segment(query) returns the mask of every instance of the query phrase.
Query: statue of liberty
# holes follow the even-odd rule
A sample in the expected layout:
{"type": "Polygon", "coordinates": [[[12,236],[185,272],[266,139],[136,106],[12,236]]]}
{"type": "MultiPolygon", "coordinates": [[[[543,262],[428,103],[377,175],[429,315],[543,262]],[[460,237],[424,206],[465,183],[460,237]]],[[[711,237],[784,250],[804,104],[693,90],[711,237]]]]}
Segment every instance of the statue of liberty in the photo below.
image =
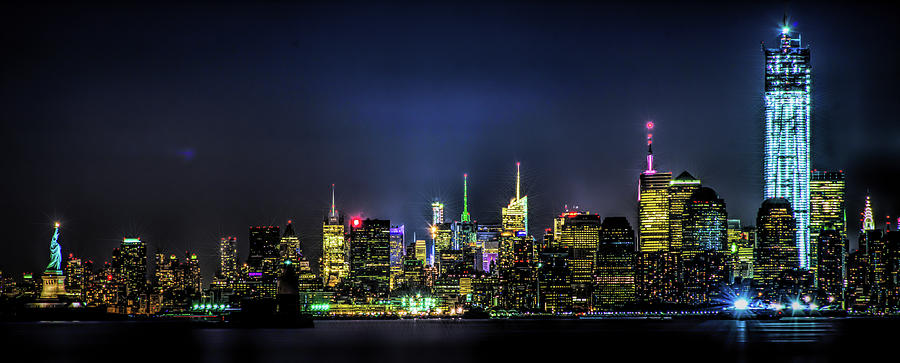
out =
{"type": "Polygon", "coordinates": [[[58,241],[60,224],[56,222],[53,236],[50,243],[50,261],[42,277],[42,289],[40,299],[45,302],[50,301],[58,301],[60,297],[68,296],[65,289],[65,281],[66,277],[61,269],[61,247],[58,241]]]}
{"type": "Polygon", "coordinates": [[[60,271],[61,259],[61,247],[57,241],[59,236],[59,229],[60,225],[57,221],[55,224],[55,231],[50,243],[50,261],[46,268],[47,271],[60,271]]]}

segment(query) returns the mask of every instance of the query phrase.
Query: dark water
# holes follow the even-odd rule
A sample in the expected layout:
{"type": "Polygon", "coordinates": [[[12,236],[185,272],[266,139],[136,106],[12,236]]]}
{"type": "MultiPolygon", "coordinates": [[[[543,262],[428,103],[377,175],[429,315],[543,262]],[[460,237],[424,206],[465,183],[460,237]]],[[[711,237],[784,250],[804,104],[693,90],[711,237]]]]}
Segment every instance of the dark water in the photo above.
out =
{"type": "Polygon", "coordinates": [[[3,357],[23,357],[0,360],[7,362],[29,361],[118,362],[150,361],[159,362],[273,362],[280,361],[313,362],[521,362],[544,361],[549,363],[620,361],[631,362],[654,361],[840,361],[854,363],[871,357],[884,362],[900,361],[900,319],[845,319],[805,319],[770,321],[633,320],[553,321],[502,320],[480,321],[446,320],[350,321],[317,321],[315,329],[236,329],[192,328],[178,325],[140,322],[16,323],[0,324],[3,352],[3,357]]]}

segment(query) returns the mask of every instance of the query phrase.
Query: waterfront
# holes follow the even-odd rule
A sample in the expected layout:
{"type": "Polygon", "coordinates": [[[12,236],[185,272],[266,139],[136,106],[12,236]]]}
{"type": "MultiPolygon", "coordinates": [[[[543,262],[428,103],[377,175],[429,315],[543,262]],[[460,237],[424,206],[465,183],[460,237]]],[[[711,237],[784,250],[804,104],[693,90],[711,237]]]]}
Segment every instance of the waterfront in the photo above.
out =
{"type": "Polygon", "coordinates": [[[640,361],[683,358],[695,361],[825,361],[874,356],[891,349],[890,342],[896,340],[895,330],[900,320],[859,318],[802,318],[798,319],[736,321],[728,320],[631,319],[611,320],[367,320],[317,321],[315,329],[240,329],[198,328],[175,324],[147,322],[68,322],[6,323],[2,327],[5,352],[25,353],[26,361],[70,361],[74,362],[127,361],[257,362],[289,361],[310,362],[353,362],[370,361],[415,362],[531,361],[545,359],[560,361],[578,358],[591,360],[616,358],[640,361]]]}

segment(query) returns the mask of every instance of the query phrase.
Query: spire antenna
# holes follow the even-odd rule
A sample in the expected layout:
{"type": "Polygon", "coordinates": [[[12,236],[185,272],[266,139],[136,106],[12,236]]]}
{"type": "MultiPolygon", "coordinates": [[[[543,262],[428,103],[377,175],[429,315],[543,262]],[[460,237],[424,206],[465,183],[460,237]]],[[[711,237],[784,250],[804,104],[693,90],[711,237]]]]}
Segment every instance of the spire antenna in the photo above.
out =
{"type": "Polygon", "coordinates": [[[467,173],[464,173],[464,208],[461,217],[461,221],[465,222],[469,222],[470,220],[470,216],[468,211],[467,194],[467,173]]]}
{"type": "Polygon", "coordinates": [[[335,214],[335,185],[333,182],[332,187],[332,194],[331,213],[333,217],[335,214]]]}
{"type": "Polygon", "coordinates": [[[653,174],[656,172],[653,168],[653,163],[652,140],[652,136],[653,138],[652,130],[654,127],[653,121],[649,121],[646,123],[647,133],[647,143],[648,147],[647,164],[647,170],[645,170],[645,174],[653,174]]]}
{"type": "Polygon", "coordinates": [[[516,163],[517,168],[516,187],[516,200],[520,200],[520,161],[516,163]]]}

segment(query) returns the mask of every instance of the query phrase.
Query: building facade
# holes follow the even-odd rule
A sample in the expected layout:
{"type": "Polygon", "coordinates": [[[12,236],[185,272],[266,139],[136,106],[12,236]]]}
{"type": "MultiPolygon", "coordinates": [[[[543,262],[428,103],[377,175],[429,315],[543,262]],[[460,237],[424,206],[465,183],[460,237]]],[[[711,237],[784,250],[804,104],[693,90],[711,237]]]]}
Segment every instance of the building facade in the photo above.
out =
{"type": "Polygon", "coordinates": [[[810,228],[809,202],[810,194],[810,83],[810,52],[808,48],[802,48],[799,39],[792,38],[790,28],[786,26],[782,29],[779,47],[770,49],[763,47],[765,58],[765,103],[764,198],[785,198],[792,206],[796,224],[794,229],[797,258],[802,269],[809,268],[810,228]]]}

